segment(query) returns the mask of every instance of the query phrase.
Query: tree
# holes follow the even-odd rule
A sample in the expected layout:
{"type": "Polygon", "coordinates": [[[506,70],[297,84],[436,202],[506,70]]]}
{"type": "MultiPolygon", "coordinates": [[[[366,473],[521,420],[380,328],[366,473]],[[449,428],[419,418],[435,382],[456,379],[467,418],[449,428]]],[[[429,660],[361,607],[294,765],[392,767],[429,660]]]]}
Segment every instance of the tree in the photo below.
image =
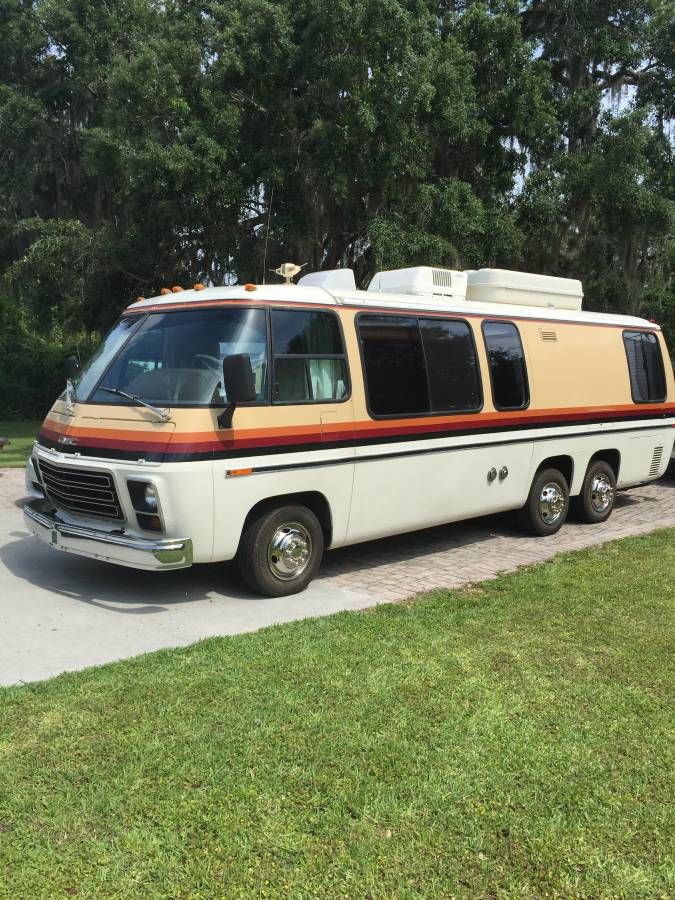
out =
{"type": "Polygon", "coordinates": [[[554,154],[535,158],[520,201],[520,222],[528,237],[530,267],[537,270],[581,277],[585,282],[587,303],[594,308],[638,313],[649,308],[656,285],[666,283],[667,251],[673,223],[672,142],[668,135],[668,118],[672,115],[673,59],[673,22],[668,3],[661,0],[615,1],[567,0],[561,3],[538,0],[529,4],[522,15],[523,31],[539,43],[542,59],[549,63],[556,94],[560,138],[554,154]]]}
{"type": "Polygon", "coordinates": [[[596,308],[665,313],[672,302],[672,215],[673,20],[667,0],[527,0],[433,0],[0,0],[0,284],[42,329],[61,328],[67,334],[104,329],[130,299],[175,282],[265,280],[271,267],[286,258],[317,268],[351,265],[360,284],[366,284],[376,268],[425,263],[462,267],[494,265],[582,277],[590,304],[596,308]]]}

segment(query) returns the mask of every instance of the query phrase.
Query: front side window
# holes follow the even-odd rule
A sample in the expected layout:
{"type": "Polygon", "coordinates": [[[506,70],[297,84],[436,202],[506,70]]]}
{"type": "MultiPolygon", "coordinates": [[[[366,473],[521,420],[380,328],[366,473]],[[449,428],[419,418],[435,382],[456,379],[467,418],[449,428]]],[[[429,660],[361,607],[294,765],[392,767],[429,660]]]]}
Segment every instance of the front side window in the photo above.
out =
{"type": "Polygon", "coordinates": [[[518,330],[512,323],[496,321],[485,321],[482,326],[490,370],[494,407],[499,410],[522,409],[529,405],[529,389],[523,349],[518,330]]]}
{"type": "Polygon", "coordinates": [[[633,402],[638,403],[660,402],[664,400],[666,396],[665,375],[661,351],[656,335],[650,332],[633,332],[625,331],[623,336],[627,359],[633,402]]]}
{"type": "Polygon", "coordinates": [[[395,416],[478,410],[482,403],[480,381],[472,333],[465,321],[449,319],[367,314],[359,316],[358,321],[369,407],[373,416],[395,416]]]}
{"type": "MultiPolygon", "coordinates": [[[[227,401],[222,383],[222,359],[230,354],[248,354],[255,378],[257,401],[264,401],[267,396],[267,331],[265,311],[261,309],[219,308],[148,314],[128,339],[109,366],[89,399],[97,403],[119,403],[125,401],[110,391],[119,390],[157,406],[224,405],[227,401]]],[[[88,378],[90,365],[79,380],[80,387],[88,378]]],[[[84,399],[80,389],[77,395],[84,399]]]]}
{"type": "Polygon", "coordinates": [[[274,365],[273,401],[284,403],[336,402],[346,399],[348,392],[347,368],[342,338],[337,318],[333,313],[313,310],[273,309],[271,313],[272,341],[274,365]]]}

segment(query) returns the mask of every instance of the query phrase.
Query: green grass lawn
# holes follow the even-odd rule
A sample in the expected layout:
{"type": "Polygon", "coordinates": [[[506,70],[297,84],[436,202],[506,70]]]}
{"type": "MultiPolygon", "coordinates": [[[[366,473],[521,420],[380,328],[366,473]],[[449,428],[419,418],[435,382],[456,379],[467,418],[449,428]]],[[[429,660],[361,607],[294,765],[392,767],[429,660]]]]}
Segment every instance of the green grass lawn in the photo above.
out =
{"type": "Polygon", "coordinates": [[[554,561],[465,591],[431,593],[413,602],[266,629],[256,634],[220,639],[0,692],[0,894],[9,897],[346,897],[665,897],[675,895],[673,777],[675,531],[671,530],[558,557],[554,561]]]}
{"type": "Polygon", "coordinates": [[[0,421],[0,437],[7,437],[12,441],[0,451],[0,467],[23,467],[30,453],[34,441],[41,426],[41,421],[23,420],[19,421],[0,421]]]}

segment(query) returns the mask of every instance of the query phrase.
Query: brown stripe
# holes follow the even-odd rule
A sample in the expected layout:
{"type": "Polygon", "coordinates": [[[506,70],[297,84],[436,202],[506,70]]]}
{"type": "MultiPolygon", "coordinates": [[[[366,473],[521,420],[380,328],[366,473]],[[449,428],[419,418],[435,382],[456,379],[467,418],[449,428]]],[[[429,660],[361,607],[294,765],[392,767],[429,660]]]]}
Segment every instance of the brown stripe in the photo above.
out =
{"type": "MultiPolygon", "coordinates": [[[[648,407],[623,406],[570,408],[566,410],[527,410],[517,413],[480,413],[472,416],[438,417],[347,423],[331,423],[330,434],[333,440],[415,436],[440,432],[483,430],[491,425],[504,428],[526,425],[530,427],[562,425],[570,421],[600,420],[609,422],[652,417],[656,414],[675,415],[675,408],[664,404],[655,404],[648,407]]],[[[316,443],[326,439],[319,425],[311,425],[264,429],[250,429],[220,434],[216,431],[167,433],[161,440],[155,433],[120,429],[92,429],[72,426],[62,429],[48,418],[40,432],[40,436],[56,442],[61,435],[71,437],[84,446],[114,448],[122,450],[165,451],[169,453],[209,452],[271,446],[316,443]]]]}

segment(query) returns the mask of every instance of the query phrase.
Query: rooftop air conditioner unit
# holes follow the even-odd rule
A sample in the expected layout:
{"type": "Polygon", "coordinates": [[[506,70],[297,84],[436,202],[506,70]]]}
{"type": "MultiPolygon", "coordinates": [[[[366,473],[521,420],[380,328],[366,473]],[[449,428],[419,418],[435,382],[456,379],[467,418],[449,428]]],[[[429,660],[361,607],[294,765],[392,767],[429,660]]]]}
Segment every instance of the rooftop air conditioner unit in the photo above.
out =
{"type": "Polygon", "coordinates": [[[411,295],[447,297],[456,300],[464,300],[466,295],[467,281],[467,274],[460,271],[423,266],[414,267],[380,272],[376,273],[368,287],[368,292],[380,292],[411,295]]]}
{"type": "Polygon", "coordinates": [[[580,280],[507,270],[486,268],[467,272],[468,277],[467,300],[475,302],[510,304],[516,306],[530,306],[580,311],[582,307],[583,292],[580,280]]]}

